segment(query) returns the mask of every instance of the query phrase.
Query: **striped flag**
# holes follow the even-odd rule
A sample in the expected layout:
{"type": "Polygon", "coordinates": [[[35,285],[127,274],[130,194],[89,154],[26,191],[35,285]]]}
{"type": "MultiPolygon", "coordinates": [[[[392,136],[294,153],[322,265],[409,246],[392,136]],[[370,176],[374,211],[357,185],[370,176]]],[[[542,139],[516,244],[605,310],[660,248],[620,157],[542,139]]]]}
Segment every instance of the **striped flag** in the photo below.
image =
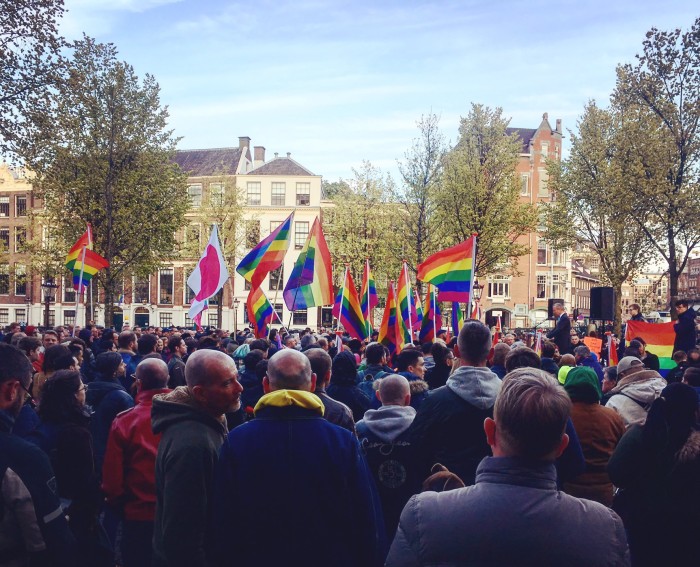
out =
{"type": "Polygon", "coordinates": [[[209,299],[219,292],[230,276],[221,249],[218,236],[218,226],[214,224],[211,232],[209,241],[197,265],[187,279],[187,284],[195,294],[188,315],[197,325],[201,324],[201,314],[208,304],[209,299]]]}
{"type": "Polygon", "coordinates": [[[289,247],[291,235],[291,223],[294,215],[293,211],[289,217],[248,253],[237,266],[236,271],[251,284],[251,290],[259,287],[270,272],[279,268],[289,247]]]}
{"type": "Polygon", "coordinates": [[[436,338],[437,332],[442,328],[442,320],[440,312],[439,304],[436,299],[435,289],[432,285],[428,284],[428,289],[419,336],[419,341],[423,344],[427,342],[434,342],[436,338]]]}
{"type": "Polygon", "coordinates": [[[87,247],[83,247],[82,252],[74,263],[73,270],[73,287],[79,294],[83,292],[89,284],[91,280],[100,270],[105,268],[110,265],[106,259],[87,247]]]}
{"type": "Polygon", "coordinates": [[[367,331],[355,285],[351,275],[349,267],[346,266],[342,287],[337,294],[332,313],[343,326],[347,334],[352,338],[357,338],[361,340],[368,336],[367,331]]]}
{"type": "Polygon", "coordinates": [[[423,315],[423,311],[422,306],[419,295],[417,289],[414,288],[414,299],[412,313],[412,323],[414,330],[420,329],[422,323],[423,315]]]}
{"type": "Polygon", "coordinates": [[[269,325],[273,318],[278,318],[272,306],[260,286],[251,290],[246,301],[246,307],[248,319],[253,327],[256,338],[266,338],[269,332],[269,325]]]}
{"type": "Polygon", "coordinates": [[[477,242],[475,234],[464,242],[436,253],[428,258],[418,266],[417,279],[437,286],[439,290],[438,301],[464,302],[468,304],[471,298],[471,292],[475,271],[476,246],[477,242]]]}
{"type": "Polygon", "coordinates": [[[361,289],[361,308],[367,330],[367,336],[371,335],[373,327],[373,322],[372,311],[378,304],[378,299],[375,281],[371,273],[369,259],[366,259],[363,273],[363,277],[361,289]]]}
{"type": "Polygon", "coordinates": [[[464,323],[463,313],[459,302],[453,302],[452,305],[451,323],[452,323],[453,336],[457,337],[464,323]]]}
{"type": "Polygon", "coordinates": [[[399,341],[397,339],[397,310],[394,287],[394,282],[392,281],[388,285],[387,299],[381,324],[379,329],[378,342],[387,347],[392,355],[400,349],[399,341]]]}
{"type": "Polygon", "coordinates": [[[637,337],[642,338],[646,343],[645,350],[659,357],[660,369],[660,374],[665,377],[671,369],[676,366],[672,358],[675,339],[674,322],[662,323],[651,323],[630,320],[627,323],[625,340],[629,341],[637,337]]]}
{"type": "Polygon", "coordinates": [[[76,262],[82,254],[82,248],[93,249],[93,244],[91,228],[90,224],[88,222],[86,231],[81,235],[73,246],[72,246],[67,255],[65,265],[68,270],[72,272],[76,262]]]}
{"type": "Polygon", "coordinates": [[[411,315],[414,308],[413,304],[414,302],[408,270],[407,262],[403,261],[401,273],[398,282],[396,301],[397,305],[397,319],[399,346],[399,351],[407,344],[412,343],[413,339],[413,323],[411,315]]]}

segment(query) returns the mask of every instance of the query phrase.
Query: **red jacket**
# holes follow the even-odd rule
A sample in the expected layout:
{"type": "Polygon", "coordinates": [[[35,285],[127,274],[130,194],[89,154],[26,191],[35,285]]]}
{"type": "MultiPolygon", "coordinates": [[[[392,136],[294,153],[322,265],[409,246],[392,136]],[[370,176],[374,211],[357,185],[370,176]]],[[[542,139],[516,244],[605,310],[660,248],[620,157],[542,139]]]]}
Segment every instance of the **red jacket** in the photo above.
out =
{"type": "Polygon", "coordinates": [[[119,414],[115,419],[110,430],[103,467],[102,489],[109,503],[119,507],[123,507],[125,519],[139,521],[153,521],[155,516],[156,499],[155,480],[155,462],[161,435],[154,435],[151,426],[151,415],[152,399],[154,395],[170,392],[169,389],[146,390],[138,393],[135,406],[119,414]]]}

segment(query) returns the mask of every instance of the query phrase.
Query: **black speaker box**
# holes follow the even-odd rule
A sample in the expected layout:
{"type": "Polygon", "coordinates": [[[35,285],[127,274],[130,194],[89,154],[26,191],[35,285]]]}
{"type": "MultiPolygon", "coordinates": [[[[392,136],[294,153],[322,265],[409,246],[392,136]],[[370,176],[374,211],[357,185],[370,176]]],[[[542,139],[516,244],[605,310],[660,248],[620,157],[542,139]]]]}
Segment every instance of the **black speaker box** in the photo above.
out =
{"type": "Polygon", "coordinates": [[[554,318],[553,309],[553,305],[557,303],[562,303],[560,304],[565,305],[565,301],[562,299],[553,298],[548,300],[548,319],[552,319],[554,318]]]}
{"type": "Polygon", "coordinates": [[[610,321],[614,320],[614,312],[615,300],[614,289],[611,287],[592,287],[590,291],[590,318],[594,320],[610,321]]]}

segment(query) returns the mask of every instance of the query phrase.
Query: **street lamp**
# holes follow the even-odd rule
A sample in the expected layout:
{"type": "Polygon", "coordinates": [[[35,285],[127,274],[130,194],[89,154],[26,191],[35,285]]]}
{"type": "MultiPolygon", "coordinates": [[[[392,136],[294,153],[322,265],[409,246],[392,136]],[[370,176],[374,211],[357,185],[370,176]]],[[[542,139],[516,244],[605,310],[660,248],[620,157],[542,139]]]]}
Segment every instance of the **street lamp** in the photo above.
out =
{"type": "Polygon", "coordinates": [[[234,335],[237,334],[237,314],[238,308],[240,304],[240,300],[238,298],[234,298],[233,302],[234,314],[234,335]]]}
{"type": "Polygon", "coordinates": [[[478,280],[475,280],[473,287],[473,296],[474,300],[479,301],[481,298],[482,292],[484,288],[484,285],[478,283],[478,280]]]}
{"type": "Polygon", "coordinates": [[[44,282],[41,286],[44,290],[44,302],[45,306],[44,317],[44,327],[47,328],[49,327],[50,308],[51,303],[55,301],[55,296],[56,290],[59,286],[55,283],[53,277],[47,277],[44,282]]]}

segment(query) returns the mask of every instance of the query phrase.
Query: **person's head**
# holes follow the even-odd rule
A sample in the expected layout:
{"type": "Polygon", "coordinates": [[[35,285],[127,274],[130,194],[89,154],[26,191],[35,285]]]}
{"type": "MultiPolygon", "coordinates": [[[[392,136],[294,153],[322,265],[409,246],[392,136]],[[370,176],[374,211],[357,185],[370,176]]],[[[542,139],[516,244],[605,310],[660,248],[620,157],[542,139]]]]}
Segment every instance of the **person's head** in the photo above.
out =
{"type": "Polygon", "coordinates": [[[187,353],[187,346],[184,339],[179,335],[172,335],[168,341],[168,349],[171,354],[180,358],[184,357],[187,353]]]}
{"type": "Polygon", "coordinates": [[[634,346],[639,349],[640,352],[643,357],[646,353],[645,348],[646,350],[646,341],[641,337],[635,337],[634,339],[630,341],[630,346],[634,346]]]}
{"type": "Polygon", "coordinates": [[[156,390],[166,388],[169,378],[169,374],[167,365],[162,359],[154,358],[143,359],[136,367],[135,377],[138,384],[139,391],[156,390]]]}
{"type": "Polygon", "coordinates": [[[613,389],[617,384],[618,379],[618,375],[617,366],[609,366],[604,369],[604,376],[602,386],[602,392],[607,393],[613,389]]]}
{"type": "Polygon", "coordinates": [[[78,366],[82,365],[83,361],[84,352],[83,347],[79,344],[71,342],[68,346],[71,353],[77,362],[78,366]]]}
{"type": "Polygon", "coordinates": [[[592,368],[581,366],[572,369],[568,374],[565,382],[564,387],[573,402],[580,402],[588,404],[598,403],[602,396],[600,385],[597,374],[592,368]]]}
{"type": "Polygon", "coordinates": [[[28,336],[23,338],[19,341],[18,348],[23,352],[24,352],[28,359],[32,362],[39,360],[39,349],[41,348],[42,344],[41,340],[36,337],[28,336]]]}
{"type": "Polygon", "coordinates": [[[41,401],[38,411],[42,421],[59,423],[69,420],[76,415],[82,415],[85,402],[85,393],[88,387],[82,383],[80,373],[76,370],[59,370],[42,385],[41,401]]]}
{"type": "Polygon", "coordinates": [[[260,350],[263,354],[263,358],[268,358],[268,351],[270,347],[270,343],[265,339],[256,339],[252,341],[249,345],[250,350],[260,350]]]}
{"type": "Polygon", "coordinates": [[[137,342],[137,337],[135,333],[130,331],[122,331],[119,335],[117,344],[120,349],[135,351],[137,342]]]}
{"type": "Polygon", "coordinates": [[[696,430],[699,411],[699,397],[697,391],[691,386],[681,383],[672,383],[663,389],[660,396],[652,404],[642,431],[642,442],[647,455],[662,452],[672,455],[681,449],[686,443],[691,433],[696,430]]]}
{"type": "Polygon", "coordinates": [[[641,308],[639,304],[633,303],[629,305],[628,310],[628,311],[631,316],[635,316],[639,314],[641,312],[641,308]]]}
{"type": "Polygon", "coordinates": [[[513,345],[515,341],[515,337],[516,336],[511,333],[507,333],[509,334],[506,334],[503,340],[503,341],[506,345],[511,346],[513,345]]]}
{"type": "Polygon", "coordinates": [[[567,353],[560,358],[559,364],[560,368],[564,366],[576,366],[576,360],[574,356],[575,355],[569,354],[567,353]]]}
{"type": "Polygon", "coordinates": [[[19,413],[24,402],[29,393],[32,380],[32,367],[29,359],[22,350],[5,343],[0,343],[0,359],[2,363],[0,367],[0,410],[8,412],[11,416],[16,417],[19,413]]]}
{"type": "Polygon", "coordinates": [[[73,361],[73,357],[69,349],[63,345],[57,344],[50,347],[45,351],[42,369],[45,374],[61,369],[67,369],[70,365],[66,367],[66,361],[68,360],[73,361]]]}
{"type": "Polygon", "coordinates": [[[329,343],[327,339],[323,337],[322,337],[317,340],[317,345],[322,349],[327,352],[330,348],[329,343]]]}
{"type": "Polygon", "coordinates": [[[431,345],[431,350],[430,352],[433,357],[436,367],[444,367],[446,366],[451,368],[455,357],[452,351],[439,341],[431,345]]]}
{"type": "Polygon", "coordinates": [[[386,360],[384,347],[381,343],[373,342],[366,346],[365,353],[365,358],[368,365],[379,365],[386,364],[386,360]]]}
{"type": "Polygon", "coordinates": [[[126,367],[120,354],[116,352],[105,352],[98,355],[95,360],[95,368],[103,380],[108,381],[113,381],[124,374],[126,367]]]}
{"type": "Polygon", "coordinates": [[[283,349],[275,354],[268,362],[267,374],[263,381],[263,388],[266,393],[273,391],[286,389],[289,390],[298,390],[314,392],[316,384],[316,376],[312,371],[310,362],[308,357],[302,353],[293,349],[283,349]]]}
{"type": "Polygon", "coordinates": [[[682,363],[687,361],[687,355],[685,351],[679,350],[680,351],[675,351],[672,356],[673,361],[678,365],[682,363]]]}
{"type": "Polygon", "coordinates": [[[552,313],[553,313],[555,317],[559,317],[565,310],[564,305],[561,303],[557,302],[552,305],[552,313]]]}
{"type": "Polygon", "coordinates": [[[576,332],[572,332],[570,336],[570,341],[572,346],[575,347],[581,344],[580,338],[578,334],[576,332]]]}
{"type": "Polygon", "coordinates": [[[297,344],[297,340],[291,335],[287,335],[284,341],[284,346],[288,349],[295,349],[297,344]]]}
{"type": "Polygon", "coordinates": [[[467,320],[460,331],[457,343],[460,357],[465,366],[485,366],[491,347],[491,333],[488,327],[479,321],[473,320],[467,320]]]}
{"type": "Polygon", "coordinates": [[[59,343],[59,337],[57,332],[53,330],[48,330],[43,333],[42,340],[43,345],[45,349],[47,349],[59,343]]]}
{"type": "Polygon", "coordinates": [[[330,381],[331,375],[332,359],[326,351],[322,349],[315,348],[303,352],[310,362],[312,372],[316,377],[317,382],[316,387],[326,387],[330,381]]]}
{"type": "Polygon", "coordinates": [[[574,354],[577,364],[591,356],[591,352],[588,346],[581,344],[574,349],[574,354]]]}
{"type": "Polygon", "coordinates": [[[520,457],[528,459],[552,461],[560,455],[568,444],[568,437],[564,432],[571,408],[571,402],[567,393],[550,375],[540,369],[530,368],[520,368],[506,375],[495,403],[493,419],[487,418],[484,424],[487,440],[493,451],[494,456],[505,456],[520,457]]]}
{"type": "Polygon", "coordinates": [[[219,350],[219,339],[212,335],[208,335],[200,338],[197,345],[198,350],[219,350]]]}
{"type": "Polygon", "coordinates": [[[510,350],[505,359],[505,367],[507,372],[510,372],[518,368],[523,368],[527,367],[541,369],[541,359],[534,350],[524,346],[522,347],[517,347],[510,350]]]}
{"type": "Polygon", "coordinates": [[[375,394],[384,407],[392,405],[399,406],[409,406],[411,398],[409,382],[405,377],[395,374],[391,374],[379,380],[379,384],[375,394]]]}
{"type": "Polygon", "coordinates": [[[263,359],[255,365],[255,374],[257,379],[261,384],[263,379],[267,373],[268,360],[263,359]]]}
{"type": "Polygon", "coordinates": [[[184,340],[187,347],[187,354],[191,354],[195,352],[197,350],[198,344],[197,340],[191,336],[187,336],[184,340]]]}
{"type": "Polygon", "coordinates": [[[332,365],[331,382],[335,384],[355,384],[357,377],[357,364],[354,354],[348,351],[341,351],[333,358],[332,365]]]}
{"type": "Polygon", "coordinates": [[[259,362],[265,358],[265,355],[263,351],[255,349],[248,352],[243,359],[243,363],[246,372],[253,372],[258,362],[259,362]]]}
{"type": "Polygon", "coordinates": [[[422,353],[419,349],[413,348],[404,348],[396,358],[397,370],[400,372],[408,372],[417,376],[421,379],[425,376],[425,365],[422,353]]]}
{"type": "Polygon", "coordinates": [[[553,358],[555,355],[557,349],[557,345],[551,341],[543,341],[541,349],[541,356],[544,358],[553,358]]]}
{"type": "Polygon", "coordinates": [[[684,371],[683,376],[683,382],[693,387],[700,387],[700,367],[689,367],[684,371]]]}
{"type": "Polygon", "coordinates": [[[505,367],[505,361],[507,356],[511,351],[511,347],[504,343],[497,343],[493,348],[493,366],[501,366],[505,367]]]}
{"type": "Polygon", "coordinates": [[[689,305],[688,301],[684,299],[680,299],[675,302],[675,306],[678,313],[678,314],[682,314],[686,312],[688,310],[689,306],[689,305]]]}
{"type": "Polygon", "coordinates": [[[240,407],[240,396],[243,389],[238,380],[238,373],[234,362],[231,357],[220,351],[211,349],[201,349],[191,354],[187,361],[185,369],[185,379],[189,392],[205,411],[211,415],[218,417],[228,412],[237,411],[240,407]]]}
{"type": "Polygon", "coordinates": [[[687,357],[690,362],[695,363],[699,362],[700,360],[700,349],[696,348],[692,348],[687,350],[687,357]]]}
{"type": "Polygon", "coordinates": [[[617,366],[618,380],[631,376],[631,375],[644,370],[643,362],[638,357],[632,356],[624,356],[619,362],[617,366]]]}
{"type": "Polygon", "coordinates": [[[10,340],[10,344],[17,347],[18,346],[20,341],[28,335],[21,331],[20,332],[14,333],[11,338],[10,340]]]}

